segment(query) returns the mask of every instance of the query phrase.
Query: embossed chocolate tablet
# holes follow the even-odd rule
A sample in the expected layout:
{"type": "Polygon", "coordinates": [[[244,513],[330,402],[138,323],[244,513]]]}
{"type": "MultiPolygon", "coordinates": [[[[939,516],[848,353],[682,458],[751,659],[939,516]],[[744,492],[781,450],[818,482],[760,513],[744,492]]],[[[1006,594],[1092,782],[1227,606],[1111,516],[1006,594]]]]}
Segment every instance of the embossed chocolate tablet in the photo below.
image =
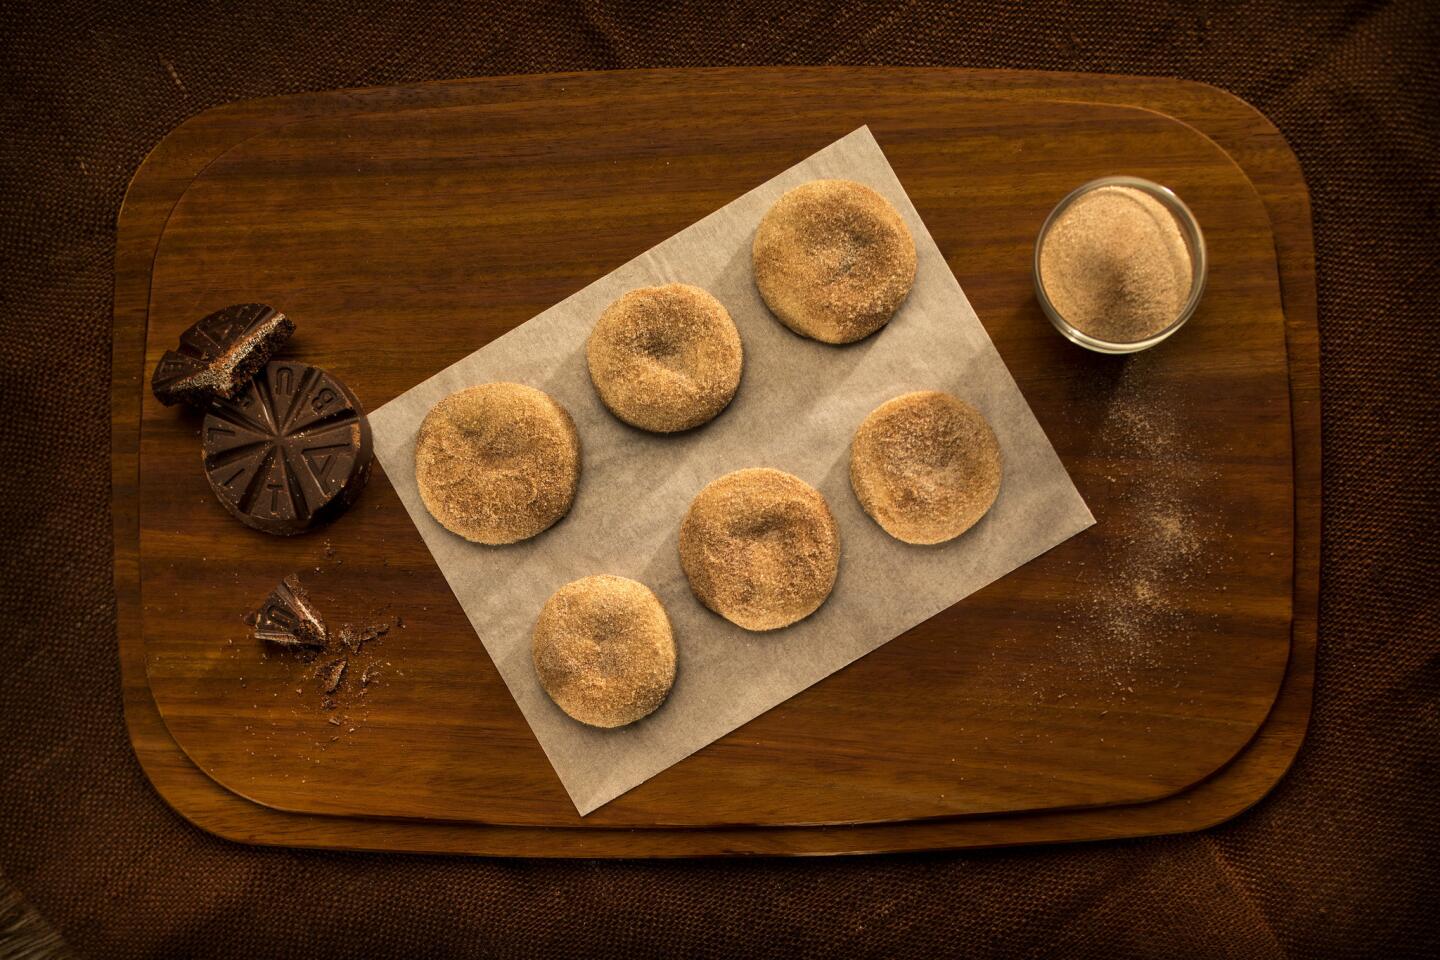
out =
{"type": "Polygon", "coordinates": [[[202,426],[204,469],[214,492],[226,509],[247,525],[273,535],[298,535],[339,515],[357,498],[368,478],[372,457],[371,431],[357,398],[342,382],[322,369],[291,361],[273,361],[232,399],[213,400],[202,426]]]}
{"type": "Polygon", "coordinates": [[[182,333],[178,349],[166,352],[153,373],[152,390],[158,400],[168,406],[183,402],[202,407],[214,399],[234,397],[289,338],[294,330],[294,322],[268,305],[252,303],[230,306],[208,315],[182,333]]]}

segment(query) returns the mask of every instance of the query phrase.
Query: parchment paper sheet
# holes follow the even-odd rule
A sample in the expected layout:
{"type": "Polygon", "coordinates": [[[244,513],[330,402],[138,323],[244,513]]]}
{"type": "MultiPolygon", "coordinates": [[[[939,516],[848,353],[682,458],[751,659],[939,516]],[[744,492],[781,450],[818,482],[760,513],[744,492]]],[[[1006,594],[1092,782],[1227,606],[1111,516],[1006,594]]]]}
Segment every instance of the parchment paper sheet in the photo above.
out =
{"type": "Polygon", "coordinates": [[[371,413],[375,452],[581,815],[593,810],[1095,522],[867,127],[830,145],[371,413]],[[536,539],[499,548],[472,544],[442,528],[425,510],[414,480],[413,451],[419,425],[432,404],[453,391],[488,381],[513,381],[543,389],[568,409],[582,438],[581,485],[569,516],[536,539]],[[768,206],[791,186],[828,176],[864,182],[887,198],[904,217],[917,243],[916,286],[896,317],[880,333],[852,346],[829,346],[796,336],[771,316],[754,287],[749,257],[753,231],[768,206]],[[707,610],[692,596],[678,560],[678,525],[693,496],[715,476],[749,466],[771,466],[793,473],[821,490],[839,522],[842,552],[838,579],[831,597],[813,616],[783,631],[749,634],[707,610]],[[652,435],[626,426],[606,412],[589,381],[584,350],[587,335],[604,307],[631,287],[681,281],[706,288],[728,308],[744,342],[745,364],[741,386],[731,406],[710,424],[678,436],[652,435]],[[914,389],[945,389],[973,403],[990,421],[1001,444],[1005,476],[997,502],[984,519],[959,539],[938,547],[907,546],[889,537],[861,510],[848,483],[849,445],[857,425],[881,402],[914,389]],[[531,628],[547,596],[572,579],[605,572],[640,580],[657,593],[672,619],[679,655],[677,680],[668,701],[647,719],[619,730],[599,731],[570,720],[548,699],[535,678],[530,653],[531,628]]]}

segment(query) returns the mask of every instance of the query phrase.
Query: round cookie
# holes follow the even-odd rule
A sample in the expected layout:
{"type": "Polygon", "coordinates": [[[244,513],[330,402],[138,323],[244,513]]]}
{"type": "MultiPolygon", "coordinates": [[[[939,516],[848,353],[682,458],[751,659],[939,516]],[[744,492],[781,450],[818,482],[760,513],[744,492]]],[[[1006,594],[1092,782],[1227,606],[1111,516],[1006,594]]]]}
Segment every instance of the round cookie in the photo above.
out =
{"type": "Polygon", "coordinates": [[[828,343],[843,344],[860,340],[887,324],[910,291],[916,273],[916,252],[913,238],[897,211],[873,189],[850,180],[827,179],[808,182],[789,190],[773,204],[760,223],[751,248],[757,289],[772,312],[794,332],[828,343]]]}
{"type": "Polygon", "coordinates": [[[852,443],[850,473],[852,487],[863,509],[891,536],[910,544],[936,544],[956,538],[976,523],[996,501],[1002,477],[1000,445],[986,420],[973,406],[941,391],[920,391],[901,395],[875,408],[860,425],[852,443]]]}
{"type": "Polygon", "coordinates": [[[733,472],[715,479],[695,496],[682,522],[679,537],[680,560],[695,596],[708,608],[746,630],[763,631],[785,627],[813,613],[831,593],[839,568],[839,530],[822,494],[792,474],[769,468],[751,468],[733,472]]]}
{"type": "Polygon", "coordinates": [[[452,532],[478,543],[493,545],[509,544],[535,536],[563,518],[573,501],[580,473],[580,440],[568,412],[548,395],[532,387],[511,383],[490,383],[462,390],[445,397],[428,412],[420,428],[415,453],[416,479],[423,502],[434,518],[452,532]]]}
{"type": "Polygon", "coordinates": [[[738,331],[723,305],[704,289],[674,282],[668,285],[631,290],[609,305],[596,324],[587,342],[587,358],[590,376],[604,404],[622,421],[644,430],[666,433],[689,429],[710,421],[729,404],[739,385],[744,355],[738,331]]]}
{"type": "Polygon", "coordinates": [[[675,678],[676,652],[670,623],[661,601],[643,584],[619,576],[599,575],[579,579],[560,588],[547,600],[537,620],[532,637],[532,659],[541,687],[567,715],[585,724],[605,728],[620,727],[649,715],[666,699],[675,678]]]}

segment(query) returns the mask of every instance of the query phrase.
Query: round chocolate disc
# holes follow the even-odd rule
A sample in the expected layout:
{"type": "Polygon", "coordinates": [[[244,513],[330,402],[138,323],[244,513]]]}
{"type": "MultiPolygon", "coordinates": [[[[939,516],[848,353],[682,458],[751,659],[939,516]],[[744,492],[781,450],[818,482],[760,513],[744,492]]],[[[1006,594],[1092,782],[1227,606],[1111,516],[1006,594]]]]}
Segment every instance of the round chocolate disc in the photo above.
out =
{"type": "Polygon", "coordinates": [[[357,398],[341,381],[322,369],[291,361],[272,361],[232,399],[212,400],[202,427],[204,468],[213,491],[227,510],[248,526],[277,536],[303,533],[338,516],[357,498],[368,478],[372,457],[371,431],[357,398]]]}

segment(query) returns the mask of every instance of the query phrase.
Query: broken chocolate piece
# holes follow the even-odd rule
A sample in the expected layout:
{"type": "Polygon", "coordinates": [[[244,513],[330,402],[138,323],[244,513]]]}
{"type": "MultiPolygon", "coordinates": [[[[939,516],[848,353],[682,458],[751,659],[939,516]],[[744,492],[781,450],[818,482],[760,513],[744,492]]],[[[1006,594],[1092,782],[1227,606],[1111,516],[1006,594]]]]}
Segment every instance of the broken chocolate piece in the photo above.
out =
{"type": "Polygon", "coordinates": [[[205,470],[212,489],[226,509],[248,526],[274,535],[300,534],[339,515],[358,497],[368,478],[372,459],[371,430],[355,395],[334,376],[321,369],[294,362],[273,361],[232,400],[215,400],[204,420],[202,438],[205,470]]]}
{"type": "Polygon", "coordinates": [[[348,665],[347,659],[339,658],[323,666],[316,673],[317,677],[321,680],[323,692],[327,694],[333,694],[339,687],[342,681],[348,665]]]}
{"type": "Polygon", "coordinates": [[[320,649],[327,645],[328,633],[323,619],[295,574],[286,576],[259,608],[245,619],[254,625],[256,638],[284,647],[320,649]]]}
{"type": "Polygon", "coordinates": [[[178,349],[166,352],[152,375],[152,391],[158,400],[168,406],[183,402],[202,407],[217,398],[233,398],[265,364],[294,332],[294,322],[266,304],[251,303],[230,306],[208,315],[182,333],[178,349]]]}
{"type": "Polygon", "coordinates": [[[362,674],[361,681],[362,687],[367,687],[379,677],[379,669],[374,663],[366,666],[362,674]]]}
{"type": "Polygon", "coordinates": [[[377,622],[364,627],[355,627],[348,624],[343,627],[340,633],[339,638],[342,645],[356,653],[360,652],[365,644],[388,633],[391,625],[387,622],[377,622]]]}

